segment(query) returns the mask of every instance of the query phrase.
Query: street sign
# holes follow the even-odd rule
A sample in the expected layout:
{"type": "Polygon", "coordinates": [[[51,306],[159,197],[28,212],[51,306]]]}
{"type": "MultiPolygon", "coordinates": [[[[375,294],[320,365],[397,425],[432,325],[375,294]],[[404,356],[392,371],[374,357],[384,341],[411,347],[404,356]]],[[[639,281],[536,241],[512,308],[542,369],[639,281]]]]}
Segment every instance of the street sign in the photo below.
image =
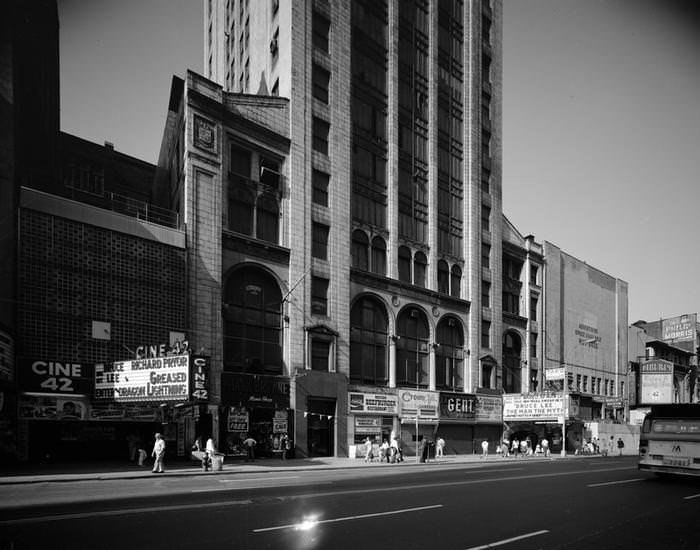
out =
{"type": "Polygon", "coordinates": [[[565,376],[564,367],[557,367],[553,368],[545,368],[545,380],[551,381],[554,380],[564,380],[565,376]]]}

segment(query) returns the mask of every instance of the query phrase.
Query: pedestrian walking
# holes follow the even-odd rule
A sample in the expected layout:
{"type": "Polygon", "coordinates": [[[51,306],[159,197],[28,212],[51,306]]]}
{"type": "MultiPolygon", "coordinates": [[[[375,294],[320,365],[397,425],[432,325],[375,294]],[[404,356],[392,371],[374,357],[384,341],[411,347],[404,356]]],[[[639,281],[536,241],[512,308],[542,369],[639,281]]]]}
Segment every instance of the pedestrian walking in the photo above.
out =
{"type": "Polygon", "coordinates": [[[367,462],[371,462],[373,459],[373,447],[371,439],[368,436],[365,441],[365,457],[364,461],[367,462]]]}
{"type": "Polygon", "coordinates": [[[512,455],[517,457],[519,453],[520,441],[516,438],[515,437],[512,441],[511,446],[511,453],[512,455]]]}
{"type": "Polygon", "coordinates": [[[622,456],[623,452],[624,444],[624,442],[620,436],[617,441],[617,449],[618,447],[619,456],[622,456]]]}
{"type": "Polygon", "coordinates": [[[211,468],[213,469],[213,462],[215,458],[216,450],[214,441],[211,437],[207,439],[205,450],[205,457],[203,466],[203,470],[206,471],[211,468]]]}
{"type": "Polygon", "coordinates": [[[152,455],[155,458],[154,461],[152,473],[164,473],[164,464],[165,446],[166,448],[165,442],[160,433],[155,433],[155,443],[153,448],[152,455]]]}
{"type": "Polygon", "coordinates": [[[442,437],[438,436],[436,444],[436,458],[440,458],[444,457],[444,448],[446,443],[444,439],[442,437]]]}
{"type": "Polygon", "coordinates": [[[283,434],[280,438],[280,442],[281,458],[284,460],[288,459],[287,458],[287,452],[289,448],[288,446],[289,444],[289,439],[287,434],[283,434]]]}
{"type": "Polygon", "coordinates": [[[510,453],[509,448],[510,450],[510,442],[508,438],[504,436],[503,441],[501,448],[502,454],[503,459],[508,457],[510,453]]]}
{"type": "Polygon", "coordinates": [[[615,448],[614,441],[614,437],[612,434],[608,442],[608,452],[609,456],[614,456],[614,446],[615,448]]]}
{"type": "Polygon", "coordinates": [[[138,466],[144,466],[144,463],[147,457],[147,453],[145,449],[144,450],[143,445],[140,445],[138,449],[138,466]]]}
{"type": "Polygon", "coordinates": [[[389,462],[389,455],[390,449],[388,441],[385,438],[379,448],[380,456],[380,462],[385,462],[383,461],[389,462]]]}
{"type": "Polygon", "coordinates": [[[488,448],[489,444],[487,440],[483,440],[481,444],[482,451],[481,458],[485,460],[488,456],[488,448]]]}
{"type": "Polygon", "coordinates": [[[393,463],[402,461],[402,459],[399,442],[395,434],[392,432],[390,444],[390,462],[393,463]]]}
{"type": "Polygon", "coordinates": [[[247,455],[246,456],[245,462],[253,462],[255,458],[255,454],[254,450],[256,445],[257,445],[257,441],[248,434],[246,438],[243,442],[243,446],[245,447],[247,455]]]}
{"type": "Polygon", "coordinates": [[[543,438],[541,441],[541,448],[543,453],[545,457],[549,457],[550,452],[549,449],[549,443],[547,439],[543,438]]]}

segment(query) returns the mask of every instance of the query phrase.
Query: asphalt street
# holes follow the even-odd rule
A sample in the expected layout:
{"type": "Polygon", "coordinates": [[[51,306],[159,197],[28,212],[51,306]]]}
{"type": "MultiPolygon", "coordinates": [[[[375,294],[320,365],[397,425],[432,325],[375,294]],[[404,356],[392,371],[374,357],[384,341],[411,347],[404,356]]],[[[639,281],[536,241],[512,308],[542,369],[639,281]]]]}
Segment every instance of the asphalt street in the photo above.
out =
{"type": "Polygon", "coordinates": [[[0,487],[0,538],[3,549],[61,548],[82,549],[150,549],[195,548],[250,549],[450,549],[473,550],[478,548],[557,549],[699,549],[700,483],[691,480],[667,481],[637,472],[635,457],[601,459],[550,461],[505,460],[501,462],[451,465],[431,464],[408,467],[383,465],[367,468],[319,471],[296,471],[198,476],[17,484],[0,487]]]}

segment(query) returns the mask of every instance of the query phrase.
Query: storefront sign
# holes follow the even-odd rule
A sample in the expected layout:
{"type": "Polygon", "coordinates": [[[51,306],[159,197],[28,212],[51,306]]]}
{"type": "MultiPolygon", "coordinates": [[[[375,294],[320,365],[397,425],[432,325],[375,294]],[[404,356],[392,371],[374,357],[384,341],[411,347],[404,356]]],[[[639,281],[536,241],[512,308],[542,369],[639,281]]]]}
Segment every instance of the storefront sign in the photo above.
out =
{"type": "Polygon", "coordinates": [[[644,362],[640,365],[640,377],[641,381],[640,404],[652,404],[673,403],[673,363],[664,360],[655,359],[644,362]]]}
{"type": "Polygon", "coordinates": [[[468,394],[447,392],[440,392],[440,419],[443,420],[447,419],[452,420],[465,420],[473,422],[476,416],[476,396],[472,394],[468,394]]]}
{"type": "Polygon", "coordinates": [[[46,393],[72,395],[91,395],[93,390],[93,365],[52,360],[40,359],[30,359],[22,358],[19,363],[19,375],[20,389],[26,392],[46,393]]]}
{"type": "Polygon", "coordinates": [[[523,421],[534,420],[555,422],[559,416],[567,416],[564,406],[564,399],[561,394],[551,393],[534,393],[530,394],[505,394],[503,397],[503,419],[506,421],[523,421]]]}
{"type": "Polygon", "coordinates": [[[230,405],[263,403],[273,405],[277,408],[284,409],[289,407],[290,388],[289,379],[270,375],[256,375],[222,372],[221,377],[221,398],[223,404],[230,405]]]}
{"type": "Polygon", "coordinates": [[[209,398],[209,357],[199,356],[192,356],[191,381],[192,385],[191,392],[191,401],[206,402],[209,398]]]}
{"type": "Polygon", "coordinates": [[[169,357],[158,357],[139,360],[116,362],[112,364],[95,364],[95,400],[108,399],[122,402],[175,401],[186,401],[189,397],[189,354],[169,357]]]}
{"type": "Polygon", "coordinates": [[[417,414],[419,420],[430,421],[434,421],[438,420],[439,404],[439,395],[437,392],[414,390],[399,390],[398,394],[400,406],[400,413],[402,420],[411,419],[415,419],[417,414]]]}
{"type": "Polygon", "coordinates": [[[241,409],[234,407],[230,407],[228,417],[228,432],[249,432],[249,412],[245,409],[241,409]]]}
{"type": "Polygon", "coordinates": [[[381,433],[381,418],[377,417],[363,416],[355,416],[355,434],[377,434],[381,433]]]}
{"type": "Polygon", "coordinates": [[[284,433],[284,434],[288,433],[288,421],[279,419],[273,419],[273,433],[278,433],[276,434],[284,433]]]}
{"type": "Polygon", "coordinates": [[[398,414],[397,397],[391,394],[374,394],[353,392],[349,392],[348,397],[349,407],[350,413],[380,413],[386,415],[394,415],[398,414]]]}
{"type": "Polygon", "coordinates": [[[476,423],[482,423],[499,424],[503,422],[503,404],[501,396],[476,394],[476,423]]]}
{"type": "Polygon", "coordinates": [[[662,320],[662,339],[666,341],[672,341],[676,342],[685,341],[694,341],[697,330],[697,314],[689,314],[662,320]]]}

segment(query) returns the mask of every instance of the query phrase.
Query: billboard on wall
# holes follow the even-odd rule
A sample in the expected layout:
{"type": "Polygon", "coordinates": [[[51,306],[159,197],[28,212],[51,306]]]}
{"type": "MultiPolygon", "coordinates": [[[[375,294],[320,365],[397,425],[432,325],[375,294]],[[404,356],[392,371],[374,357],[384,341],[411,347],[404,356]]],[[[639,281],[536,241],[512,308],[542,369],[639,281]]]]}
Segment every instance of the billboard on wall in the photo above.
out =
{"type": "MultiPolygon", "coordinates": [[[[545,255],[551,259],[546,275],[545,330],[548,338],[544,339],[543,369],[568,367],[567,372],[577,373],[585,370],[610,373],[615,372],[615,365],[626,360],[623,356],[627,346],[627,284],[593,267],[582,261],[565,253],[550,243],[545,242],[545,255]]],[[[549,373],[547,380],[562,380],[562,374],[560,369],[549,373]]]]}
{"type": "Polygon", "coordinates": [[[431,391],[409,390],[399,390],[398,393],[400,410],[400,414],[403,420],[411,419],[415,420],[417,414],[418,420],[429,421],[437,421],[439,416],[439,393],[431,391]]]}
{"type": "Polygon", "coordinates": [[[501,396],[477,394],[476,397],[476,423],[495,424],[499,424],[503,422],[503,401],[501,396]]]}
{"type": "Polygon", "coordinates": [[[120,402],[179,401],[188,400],[190,385],[190,356],[186,354],[174,356],[149,358],[117,362],[111,364],[103,363],[95,365],[95,381],[94,400],[112,400],[120,402]]]}
{"type": "Polygon", "coordinates": [[[504,421],[544,421],[555,422],[562,416],[566,417],[567,415],[564,404],[565,396],[559,393],[533,393],[531,394],[505,394],[503,397],[503,417],[504,421]]]}
{"type": "Polygon", "coordinates": [[[662,340],[667,341],[679,342],[684,341],[694,341],[696,336],[697,328],[697,314],[689,314],[661,320],[661,325],[662,340]]]}
{"type": "Polygon", "coordinates": [[[664,360],[656,359],[643,362],[640,366],[640,377],[641,379],[640,404],[656,404],[673,403],[673,363],[664,360]]]}
{"type": "Polygon", "coordinates": [[[375,394],[356,392],[349,392],[348,397],[349,409],[350,413],[371,413],[387,415],[394,415],[398,414],[397,395],[389,394],[375,394]]]}

